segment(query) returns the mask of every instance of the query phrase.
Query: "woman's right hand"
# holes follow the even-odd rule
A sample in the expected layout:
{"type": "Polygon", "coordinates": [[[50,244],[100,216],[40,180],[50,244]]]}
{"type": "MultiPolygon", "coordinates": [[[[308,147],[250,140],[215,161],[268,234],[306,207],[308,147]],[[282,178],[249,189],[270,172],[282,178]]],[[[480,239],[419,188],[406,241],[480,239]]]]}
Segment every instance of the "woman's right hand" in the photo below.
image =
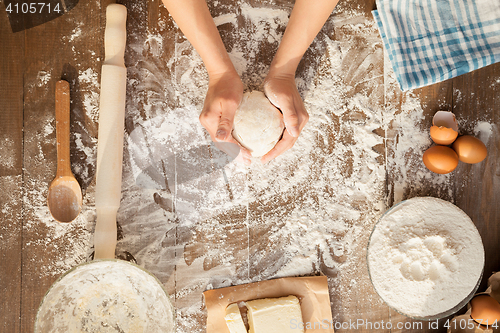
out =
{"type": "Polygon", "coordinates": [[[232,131],[235,113],[241,102],[243,94],[243,84],[238,74],[234,71],[221,73],[209,74],[209,85],[203,108],[199,118],[201,123],[208,132],[217,147],[238,161],[248,165],[251,163],[251,154],[249,150],[241,146],[232,136],[232,131]]]}

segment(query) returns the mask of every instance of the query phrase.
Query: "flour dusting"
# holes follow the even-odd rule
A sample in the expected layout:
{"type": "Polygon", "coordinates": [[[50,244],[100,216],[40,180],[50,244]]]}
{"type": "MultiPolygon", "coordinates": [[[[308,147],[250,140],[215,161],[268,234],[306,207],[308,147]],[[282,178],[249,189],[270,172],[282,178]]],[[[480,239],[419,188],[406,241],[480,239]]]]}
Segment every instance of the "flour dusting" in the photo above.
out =
{"type": "MultiPolygon", "coordinates": [[[[322,272],[333,278],[332,285],[344,295],[349,293],[348,286],[339,282],[338,278],[349,279],[356,269],[352,255],[385,207],[383,192],[385,184],[384,156],[372,148],[384,144],[384,138],[375,132],[384,126],[383,108],[373,102],[383,93],[376,87],[383,76],[382,69],[374,70],[372,64],[384,60],[375,25],[363,16],[334,17],[330,27],[338,21],[346,33],[343,41],[332,40],[326,32],[322,33],[313,46],[320,56],[320,60],[300,72],[297,81],[311,118],[293,149],[265,166],[255,161],[249,169],[230,161],[217,161],[214,157],[215,149],[197,119],[201,109],[208,81],[201,59],[188,42],[182,40],[175,45],[175,55],[164,64],[152,55],[160,53],[151,42],[158,39],[150,35],[140,44],[129,46],[138,53],[130,58],[140,58],[138,66],[129,66],[132,102],[128,104],[127,157],[124,173],[124,194],[119,222],[125,236],[118,244],[119,251],[130,250],[137,260],[170,287],[169,292],[175,294],[180,332],[203,331],[198,318],[205,316],[199,296],[203,290],[282,276],[307,275],[322,272]],[[363,38],[368,46],[351,66],[353,38],[363,38]],[[365,74],[375,82],[358,85],[355,80],[365,74]],[[169,257],[176,258],[166,269],[157,266],[169,257]],[[148,237],[150,244],[134,242],[140,229],[141,238],[148,237]],[[141,60],[143,47],[149,50],[152,56],[141,60]],[[174,271],[177,281],[175,287],[170,284],[174,271]],[[149,212],[147,216],[134,213],[139,211],[149,212]]],[[[214,20],[219,25],[230,24],[235,26],[236,37],[227,50],[248,88],[259,89],[267,70],[257,55],[262,50],[276,48],[288,21],[289,10],[282,9],[256,8],[242,3],[241,15],[252,32],[239,29],[234,14],[221,15],[214,20]]]]}
{"type": "Polygon", "coordinates": [[[474,133],[485,145],[488,144],[490,138],[493,133],[494,127],[495,125],[485,121],[479,121],[476,125],[474,129],[474,133]]]}
{"type": "Polygon", "coordinates": [[[81,91],[83,94],[83,103],[86,114],[95,122],[98,123],[99,97],[100,85],[98,79],[98,73],[91,68],[85,70],[80,72],[78,78],[80,83],[81,91]]]}
{"type": "Polygon", "coordinates": [[[0,157],[1,155],[0,164],[0,168],[5,170],[9,170],[14,168],[16,160],[16,146],[14,141],[10,138],[5,135],[0,135],[0,157]]]}
{"type": "Polygon", "coordinates": [[[51,78],[51,73],[46,71],[41,71],[39,72],[38,73],[37,81],[36,85],[39,87],[42,87],[46,85],[49,81],[51,78]]]}
{"type": "MultiPolygon", "coordinates": [[[[311,54],[299,71],[296,80],[311,119],[293,148],[267,165],[255,161],[248,169],[232,161],[218,160],[213,146],[197,119],[202,107],[208,79],[200,57],[187,41],[180,39],[175,45],[175,55],[163,62],[156,57],[166,49],[158,47],[163,37],[148,36],[129,47],[135,52],[130,58],[139,60],[130,67],[129,95],[132,99],[127,110],[126,163],[124,167],[124,194],[119,222],[125,236],[118,244],[118,249],[130,251],[139,263],[158,276],[175,296],[178,315],[179,332],[202,332],[205,313],[199,296],[204,290],[272,278],[323,273],[330,277],[330,292],[343,302],[349,302],[354,285],[367,284],[369,280],[355,281],[362,254],[369,232],[386,207],[388,199],[384,196],[387,167],[399,176],[418,165],[418,182],[401,175],[393,192],[396,202],[424,179],[435,182],[447,190],[447,178],[436,178],[419,165],[420,156],[430,142],[427,133],[422,129],[423,111],[418,98],[409,95],[400,109],[386,110],[383,102],[384,60],[383,48],[375,24],[360,13],[351,12],[332,16],[311,47],[311,54]],[[136,242],[139,233],[151,242],[136,242]]],[[[289,9],[256,7],[240,2],[241,12],[222,14],[214,19],[219,27],[230,25],[235,37],[228,40],[228,52],[245,85],[250,89],[260,89],[272,57],[288,21],[289,9]],[[237,25],[243,19],[246,26],[237,25]]],[[[332,308],[335,319],[342,320],[341,305],[332,308]]]]}

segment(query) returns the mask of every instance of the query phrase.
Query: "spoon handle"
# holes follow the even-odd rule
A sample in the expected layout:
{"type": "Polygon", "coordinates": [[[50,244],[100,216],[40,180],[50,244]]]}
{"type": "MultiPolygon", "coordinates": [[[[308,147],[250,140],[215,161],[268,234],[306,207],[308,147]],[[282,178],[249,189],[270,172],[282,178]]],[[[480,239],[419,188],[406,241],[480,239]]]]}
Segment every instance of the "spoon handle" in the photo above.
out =
{"type": "Polygon", "coordinates": [[[70,91],[69,82],[61,80],[56,83],[55,102],[56,131],[57,149],[57,176],[61,176],[72,175],[70,161],[70,91]]]}

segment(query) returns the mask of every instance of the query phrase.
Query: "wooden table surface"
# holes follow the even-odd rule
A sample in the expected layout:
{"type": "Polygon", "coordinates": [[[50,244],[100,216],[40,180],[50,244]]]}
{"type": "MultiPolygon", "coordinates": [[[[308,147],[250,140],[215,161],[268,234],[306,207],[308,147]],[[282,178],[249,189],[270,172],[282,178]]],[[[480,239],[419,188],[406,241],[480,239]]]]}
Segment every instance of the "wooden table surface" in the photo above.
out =
{"type": "MultiPolygon", "coordinates": [[[[81,1],[65,15],[33,28],[13,33],[6,12],[0,13],[0,58],[0,285],[0,332],[31,332],[39,304],[48,288],[66,270],[89,259],[92,253],[92,234],[95,217],[93,210],[95,159],[98,125],[96,103],[99,92],[100,69],[104,56],[105,7],[111,2],[103,0],[81,1]],[[84,198],[84,209],[77,223],[59,225],[51,219],[45,204],[48,186],[55,175],[56,157],[54,122],[54,84],[61,78],[70,81],[72,101],[71,154],[73,170],[82,187],[84,198]]],[[[421,151],[408,151],[407,159],[396,158],[396,143],[403,138],[404,129],[387,126],[374,131],[383,143],[374,147],[385,175],[379,192],[384,208],[375,210],[359,204],[360,216],[368,222],[360,227],[361,235],[349,254],[350,269],[314,265],[309,274],[323,274],[329,277],[332,311],[337,322],[361,319],[373,322],[411,323],[415,322],[389,309],[378,297],[369,282],[364,256],[368,236],[376,219],[396,201],[417,196],[434,196],[453,202],[472,218],[482,237],[486,253],[484,275],[480,290],[485,290],[487,279],[492,272],[500,270],[500,161],[498,153],[500,149],[500,63],[453,79],[408,93],[399,90],[382,55],[381,41],[370,44],[361,41],[350,48],[350,60],[344,64],[343,79],[349,89],[344,97],[363,96],[369,98],[371,107],[394,116],[411,112],[407,107],[409,98],[419,100],[424,117],[415,123],[425,129],[429,126],[433,113],[439,110],[452,110],[459,119],[462,133],[474,134],[474,126],[480,120],[491,124],[492,134],[487,143],[489,158],[477,165],[462,164],[445,181],[436,183],[433,175],[422,177],[421,151]],[[367,52],[372,54],[370,66],[359,76],[356,71],[361,64],[356,57],[367,52]]],[[[230,205],[234,197],[241,196],[242,181],[259,178],[258,168],[240,178],[231,174],[228,181],[196,181],[193,188],[207,188],[218,184],[229,192],[226,205],[214,216],[188,215],[189,208],[184,200],[192,197],[193,207],[203,211],[203,202],[185,183],[180,185],[183,165],[173,161],[179,171],[177,178],[165,177],[165,186],[159,190],[141,189],[127,180],[133,172],[130,160],[131,146],[125,146],[123,206],[117,219],[120,226],[117,254],[122,259],[133,259],[156,274],[171,295],[178,312],[178,332],[203,332],[206,318],[200,294],[208,288],[230,285],[234,281],[253,281],[275,277],[283,262],[282,241],[269,237],[276,231],[264,221],[286,213],[293,203],[304,199],[310,189],[306,183],[289,194],[280,193],[244,204],[230,205]],[[148,247],[155,240],[142,234],[144,227],[162,230],[161,248],[148,247]],[[138,208],[134,205],[143,196],[151,202],[138,208]],[[152,223],[133,224],[146,216],[152,223]]],[[[207,89],[202,79],[199,87],[183,86],[183,63],[196,56],[159,0],[141,2],[122,0],[128,10],[126,64],[129,69],[127,100],[126,135],[131,136],[135,129],[167,111],[184,107],[186,91],[207,89]],[[161,100],[163,109],[150,107],[155,99],[161,100]]],[[[373,21],[370,11],[375,8],[375,0],[342,0],[321,34],[334,41],[357,40],[355,29],[347,29],[348,21],[339,18],[360,16],[367,22],[373,21]]],[[[247,26],[236,8],[243,4],[290,12],[293,1],[240,1],[220,0],[209,3],[213,16],[223,19],[225,14],[236,12],[240,30],[247,26]]],[[[259,87],[263,75],[250,75],[269,65],[277,43],[270,43],[261,47],[251,60],[255,62],[243,76],[244,83],[251,88],[259,87]]],[[[336,135],[338,129],[349,130],[349,121],[339,126],[339,117],[332,116],[326,127],[323,144],[317,147],[324,150],[349,141],[349,137],[336,135]]],[[[319,72],[317,59],[322,55],[312,50],[307,53],[299,71],[304,76],[311,67],[319,72]]],[[[390,329],[371,330],[360,326],[358,332],[445,332],[442,320],[438,329],[390,329]]],[[[231,47],[238,37],[227,24],[219,24],[225,44],[231,47]]],[[[198,60],[198,66],[189,70],[206,80],[206,73],[198,60]]],[[[210,160],[210,151],[201,149],[196,155],[201,159],[210,160]]],[[[301,168],[298,163],[289,167],[290,177],[301,168]]],[[[201,92],[192,102],[198,108],[203,101],[201,92]]],[[[254,198],[261,195],[258,189],[246,188],[254,198]]],[[[223,172],[212,175],[221,179],[227,175],[223,172]]],[[[336,189],[325,189],[325,198],[336,189]]],[[[307,84],[300,89],[306,95],[307,84]]],[[[201,125],[194,130],[202,133],[201,125]]]]}

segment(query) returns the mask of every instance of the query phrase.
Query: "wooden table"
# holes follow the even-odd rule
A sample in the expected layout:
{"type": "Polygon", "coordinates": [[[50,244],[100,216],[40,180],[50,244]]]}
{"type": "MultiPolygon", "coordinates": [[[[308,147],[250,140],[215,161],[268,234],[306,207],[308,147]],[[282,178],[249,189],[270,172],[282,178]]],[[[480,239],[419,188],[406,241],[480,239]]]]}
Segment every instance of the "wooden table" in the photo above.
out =
{"type": "MultiPolygon", "coordinates": [[[[0,69],[0,293],[0,332],[32,332],[38,306],[49,287],[64,271],[87,260],[92,254],[92,234],[95,217],[93,207],[98,100],[100,67],[104,56],[103,42],[107,1],[81,1],[65,15],[39,26],[13,34],[6,13],[0,15],[1,56],[0,69]],[[56,161],[54,107],[54,84],[61,78],[70,81],[72,101],[72,166],[84,193],[84,210],[78,221],[68,225],[59,225],[51,219],[45,204],[48,186],[55,174],[56,161]]],[[[166,286],[178,311],[178,332],[203,332],[206,314],[201,307],[203,289],[229,285],[235,281],[254,281],[273,277],[283,264],[285,240],[275,240],[275,220],[278,228],[285,227],[276,217],[285,216],[295,202],[307,203],[308,185],[259,199],[260,192],[244,184],[259,178],[259,168],[240,176],[219,171],[199,182],[189,183],[196,175],[187,174],[183,184],[183,165],[177,160],[165,159],[164,186],[159,189],[145,189],[134,183],[130,145],[125,145],[123,205],[118,218],[120,227],[117,254],[120,258],[133,260],[153,271],[166,286]],[[203,189],[209,194],[214,184],[223,184],[226,206],[214,215],[203,216],[203,199],[192,193],[193,188],[203,189]],[[143,233],[145,227],[161,231],[161,239],[154,239],[143,233]],[[233,199],[249,194],[248,204],[231,204],[233,199]],[[176,166],[177,178],[167,176],[169,168],[176,166]],[[200,214],[188,215],[190,207],[198,207],[200,214]],[[150,202],[139,207],[142,197],[150,202]]],[[[410,98],[419,100],[425,117],[415,124],[426,129],[435,110],[452,110],[459,119],[462,133],[472,133],[479,119],[492,125],[492,134],[487,143],[489,155],[486,161],[476,165],[461,164],[453,174],[437,185],[434,178],[421,177],[420,152],[409,151],[404,167],[396,157],[397,142],[404,136],[404,129],[394,127],[392,122],[374,131],[383,143],[372,147],[379,155],[377,160],[385,172],[385,181],[379,192],[384,207],[376,210],[357,203],[366,224],[361,226],[362,233],[350,254],[349,269],[339,271],[325,265],[313,265],[309,273],[329,275],[332,310],[336,322],[356,321],[406,323],[414,329],[380,329],[386,332],[445,332],[442,320],[439,329],[418,329],[418,323],[391,310],[376,295],[367,276],[364,256],[368,235],[376,219],[396,201],[417,196],[435,196],[451,201],[464,210],[474,221],[483,239],[486,253],[484,276],[480,289],[484,291],[489,274],[500,269],[500,229],[500,161],[499,157],[500,63],[408,94],[399,90],[381,53],[381,40],[370,45],[360,40],[350,48],[342,79],[348,87],[346,100],[354,96],[370,97],[370,108],[378,108],[392,117],[412,111],[404,108],[410,98]],[[362,53],[377,54],[362,75],[356,75],[362,53]]],[[[129,68],[126,133],[130,137],[134,130],[169,111],[185,107],[186,91],[207,89],[202,80],[199,87],[184,86],[185,61],[197,57],[158,0],[140,2],[123,0],[129,11],[126,63],[129,68]]],[[[354,15],[371,23],[375,0],[342,1],[321,33],[333,41],[359,40],[348,18],[354,15]]],[[[209,3],[213,16],[219,18],[219,28],[225,44],[231,49],[240,35],[223,19],[237,20],[239,31],[249,27],[237,8],[243,4],[222,0],[209,3]]],[[[270,64],[277,40],[262,44],[243,76],[244,83],[255,90],[263,80],[258,70],[270,64]]],[[[332,116],[319,149],[328,150],[338,142],[344,144],[351,138],[337,135],[338,129],[349,130],[349,121],[332,116]]],[[[306,54],[297,76],[306,77],[309,69],[321,73],[319,44],[306,54]]],[[[261,2],[248,0],[245,5],[291,11],[292,1],[261,2]]],[[[198,157],[210,161],[212,152],[207,146],[191,152],[198,157]]],[[[189,70],[206,81],[203,65],[189,70]]],[[[287,170],[291,177],[301,168],[298,162],[287,170]]],[[[203,101],[201,93],[190,102],[199,107],[203,101]]],[[[358,327],[357,332],[374,332],[366,327],[358,327]]],[[[308,82],[301,87],[301,93],[307,94],[308,82]]],[[[356,120],[356,113],[351,111],[349,120],[356,120]]],[[[352,172],[346,163],[346,178],[352,172]]],[[[324,197],[328,197],[331,189],[325,189],[324,197]]],[[[277,32],[282,34],[283,26],[278,25],[277,32]]]]}

